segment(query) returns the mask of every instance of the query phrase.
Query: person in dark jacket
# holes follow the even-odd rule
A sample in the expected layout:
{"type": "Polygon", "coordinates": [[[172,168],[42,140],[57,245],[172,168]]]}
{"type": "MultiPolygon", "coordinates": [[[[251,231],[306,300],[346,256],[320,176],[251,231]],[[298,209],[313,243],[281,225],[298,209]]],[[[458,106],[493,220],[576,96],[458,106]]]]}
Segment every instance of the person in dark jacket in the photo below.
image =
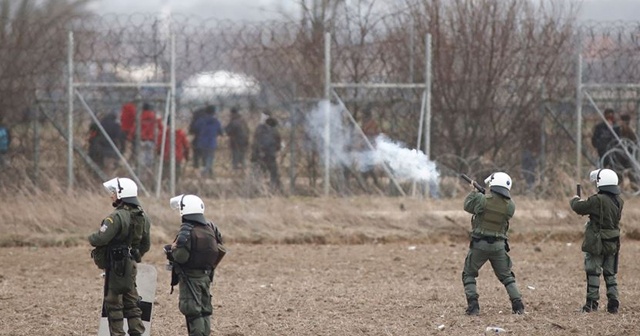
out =
{"type": "Polygon", "coordinates": [[[270,184],[272,191],[281,191],[282,187],[277,162],[277,154],[281,148],[281,137],[277,128],[278,127],[278,123],[276,119],[272,117],[268,117],[264,124],[260,124],[256,129],[254,133],[251,161],[259,167],[264,172],[269,172],[270,178],[270,184]]]}
{"type": "Polygon", "coordinates": [[[617,144],[616,135],[620,135],[620,127],[616,124],[615,113],[613,109],[607,108],[604,112],[604,116],[605,120],[597,124],[594,128],[591,140],[592,145],[596,149],[603,168],[612,168],[612,164],[611,155],[605,156],[610,149],[617,144]]]}
{"type": "Polygon", "coordinates": [[[194,121],[193,129],[196,139],[194,146],[196,149],[204,159],[204,167],[201,172],[202,177],[213,177],[213,166],[215,158],[215,154],[218,146],[217,139],[220,136],[224,134],[221,124],[215,116],[216,110],[215,106],[208,106],[205,110],[206,114],[194,121]]]}
{"type": "Polygon", "coordinates": [[[172,266],[172,286],[179,284],[179,310],[185,317],[189,336],[198,336],[211,335],[211,316],[213,312],[212,299],[210,288],[214,275],[214,271],[226,253],[221,235],[216,225],[205,219],[204,214],[205,207],[202,199],[195,195],[179,195],[170,199],[170,207],[180,211],[182,225],[172,245],[165,245],[164,250],[172,266]]]}
{"type": "Polygon", "coordinates": [[[234,107],[230,110],[231,116],[231,120],[225,128],[225,132],[229,138],[232,157],[232,166],[234,170],[245,169],[245,158],[247,149],[249,145],[249,129],[247,124],[243,117],[239,114],[238,108],[234,107]]]}
{"type": "Polygon", "coordinates": [[[117,119],[116,113],[107,113],[100,121],[100,123],[109,137],[117,148],[115,148],[110,144],[108,139],[100,130],[98,126],[94,123],[90,124],[89,145],[89,155],[100,168],[102,168],[107,175],[111,175],[114,171],[119,160],[116,150],[122,151],[124,146],[125,136],[117,119]]]}
{"type": "Polygon", "coordinates": [[[202,166],[204,166],[203,157],[196,145],[198,141],[198,136],[195,125],[198,124],[198,120],[206,115],[206,107],[197,109],[193,112],[192,118],[189,127],[189,134],[193,136],[191,143],[191,147],[193,152],[192,158],[193,162],[193,168],[198,169],[202,166]]]}

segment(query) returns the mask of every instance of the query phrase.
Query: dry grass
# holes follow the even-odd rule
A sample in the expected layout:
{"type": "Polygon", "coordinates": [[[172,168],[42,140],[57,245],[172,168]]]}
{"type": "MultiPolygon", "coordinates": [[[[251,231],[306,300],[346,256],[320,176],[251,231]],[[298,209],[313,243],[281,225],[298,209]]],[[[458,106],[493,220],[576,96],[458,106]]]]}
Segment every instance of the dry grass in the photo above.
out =
{"type": "MultiPolygon", "coordinates": [[[[207,217],[219,225],[228,242],[262,244],[348,244],[404,242],[414,243],[457,242],[466,240],[470,216],[462,210],[462,198],[439,200],[409,198],[363,197],[338,198],[275,197],[247,199],[205,199],[207,217]]],[[[112,209],[108,196],[101,192],[78,192],[72,198],[60,193],[19,194],[6,200],[0,211],[3,220],[0,224],[0,246],[74,246],[82,243],[89,234],[97,229],[101,221],[112,209]]],[[[511,237],[513,242],[576,241],[581,239],[583,218],[572,213],[566,201],[554,201],[517,198],[517,212],[511,223],[511,237]]],[[[168,199],[140,198],[151,217],[153,226],[152,234],[154,243],[170,241],[180,224],[179,214],[168,207],[168,199]]],[[[640,239],[640,210],[638,199],[627,199],[622,224],[627,239],[640,239]]]]}

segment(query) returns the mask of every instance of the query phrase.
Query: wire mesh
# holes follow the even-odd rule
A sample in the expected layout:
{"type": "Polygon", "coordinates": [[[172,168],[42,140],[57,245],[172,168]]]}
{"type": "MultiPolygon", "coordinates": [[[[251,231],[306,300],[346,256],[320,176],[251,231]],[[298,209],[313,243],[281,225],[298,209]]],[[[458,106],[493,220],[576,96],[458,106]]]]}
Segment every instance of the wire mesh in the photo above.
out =
{"type": "MultiPolygon", "coordinates": [[[[323,161],[318,159],[317,144],[310,145],[305,137],[304,117],[324,93],[324,30],[332,31],[331,74],[333,83],[422,83],[425,79],[425,37],[428,32],[433,37],[432,158],[449,167],[441,171],[469,172],[502,169],[524,179],[521,153],[526,150],[536,155],[536,176],[553,174],[555,168],[575,161],[575,141],[589,142],[590,130],[599,118],[589,106],[585,106],[584,139],[570,139],[575,125],[576,58],[579,51],[584,57],[583,77],[586,84],[607,84],[591,91],[595,101],[631,114],[632,125],[638,125],[638,89],[631,85],[640,82],[639,23],[592,22],[579,25],[560,14],[547,16],[522,8],[509,13],[508,6],[455,11],[453,7],[433,8],[430,1],[416,2],[390,12],[365,14],[348,11],[330,18],[244,23],[203,19],[180,15],[165,17],[143,14],[69,16],[59,20],[32,20],[12,23],[12,30],[2,32],[0,89],[2,122],[10,126],[14,136],[1,179],[5,188],[36,184],[45,177],[64,179],[66,166],[64,155],[67,111],[67,40],[69,31],[73,32],[74,81],[78,83],[106,83],[114,86],[77,88],[97,114],[118,113],[125,102],[152,103],[159,115],[165,111],[167,87],[145,87],[145,83],[169,83],[171,71],[170,36],[176,36],[177,127],[187,130],[194,111],[210,104],[218,106],[218,118],[226,125],[229,108],[238,105],[253,131],[266,110],[279,119],[285,145],[280,157],[282,181],[288,192],[317,194],[323,161]],[[128,87],[117,87],[117,83],[139,83],[128,87]]],[[[422,90],[344,88],[336,89],[358,121],[365,106],[372,106],[386,133],[393,139],[415,148],[422,90]]],[[[232,169],[227,140],[222,138],[215,165],[216,179],[203,185],[185,182],[185,188],[205,188],[214,195],[252,194],[243,177],[232,169]],[[219,192],[221,185],[230,191],[219,192]]],[[[91,121],[81,104],[75,104],[73,134],[79,150],[87,151],[87,134],[91,121]]],[[[81,184],[95,184],[95,175],[81,159],[74,168],[81,184]]],[[[584,154],[594,163],[599,159],[588,145],[584,154]]],[[[196,170],[186,169],[197,182],[196,170]]]]}

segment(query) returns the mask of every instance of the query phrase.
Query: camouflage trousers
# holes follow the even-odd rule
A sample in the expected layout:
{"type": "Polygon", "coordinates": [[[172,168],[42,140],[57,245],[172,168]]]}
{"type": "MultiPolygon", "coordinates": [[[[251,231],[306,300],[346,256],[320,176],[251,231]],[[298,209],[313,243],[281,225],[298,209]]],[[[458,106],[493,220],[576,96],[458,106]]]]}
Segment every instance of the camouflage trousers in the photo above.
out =
{"type": "Polygon", "coordinates": [[[589,253],[585,253],[584,266],[587,278],[587,287],[586,300],[599,301],[600,275],[602,274],[605,280],[607,297],[609,299],[618,299],[617,281],[616,277],[617,269],[617,255],[609,255],[605,256],[601,255],[593,255],[589,253]]]}
{"type": "Polygon", "coordinates": [[[466,257],[462,274],[462,280],[467,300],[477,300],[479,296],[477,292],[476,280],[480,268],[488,261],[489,261],[498,280],[504,285],[509,296],[510,300],[521,299],[521,295],[517,287],[514,273],[511,271],[512,265],[511,259],[505,249],[505,241],[496,241],[491,244],[483,241],[473,242],[466,257]]]}
{"type": "Polygon", "coordinates": [[[104,299],[104,308],[106,309],[110,333],[111,336],[123,336],[127,334],[124,331],[124,318],[127,319],[129,335],[141,335],[144,333],[145,329],[141,319],[142,312],[138,305],[139,297],[137,290],[134,285],[132,290],[123,294],[119,294],[109,289],[104,299]]]}
{"type": "Polygon", "coordinates": [[[179,284],[179,310],[185,316],[189,335],[192,336],[208,336],[211,332],[210,321],[213,309],[211,302],[212,298],[210,292],[210,287],[211,281],[208,274],[196,277],[190,276],[186,278],[181,277],[179,284]]]}

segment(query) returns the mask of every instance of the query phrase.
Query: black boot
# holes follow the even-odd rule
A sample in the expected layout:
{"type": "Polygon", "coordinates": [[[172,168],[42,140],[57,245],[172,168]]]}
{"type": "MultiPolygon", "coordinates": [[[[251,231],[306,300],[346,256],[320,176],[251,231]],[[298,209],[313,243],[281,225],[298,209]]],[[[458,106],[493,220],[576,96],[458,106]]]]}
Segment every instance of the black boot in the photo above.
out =
{"type": "Polygon", "coordinates": [[[608,301],[607,308],[607,312],[613,314],[614,314],[618,313],[619,305],[619,301],[616,299],[609,299],[608,301]]]}
{"type": "Polygon", "coordinates": [[[471,316],[475,316],[479,315],[479,304],[477,299],[468,299],[468,306],[465,312],[466,314],[471,316]]]}
{"type": "Polygon", "coordinates": [[[512,300],[512,313],[515,314],[520,314],[518,315],[524,314],[525,310],[524,305],[521,299],[516,299],[512,300]]]}
{"type": "Polygon", "coordinates": [[[591,300],[587,299],[586,303],[582,308],[582,312],[588,312],[586,313],[593,312],[594,312],[598,310],[598,301],[591,300]]]}

